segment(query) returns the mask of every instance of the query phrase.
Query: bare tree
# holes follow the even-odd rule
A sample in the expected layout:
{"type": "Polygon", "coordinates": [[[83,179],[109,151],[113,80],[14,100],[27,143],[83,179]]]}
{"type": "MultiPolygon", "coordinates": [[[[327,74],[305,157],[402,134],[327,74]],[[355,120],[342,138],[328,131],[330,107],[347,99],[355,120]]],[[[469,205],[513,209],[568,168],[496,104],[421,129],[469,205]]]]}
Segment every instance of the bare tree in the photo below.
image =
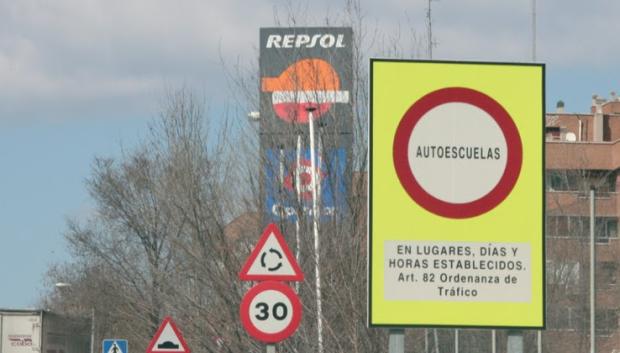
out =
{"type": "MultiPolygon", "coordinates": [[[[187,88],[169,92],[163,101],[160,115],[149,128],[149,136],[137,148],[118,159],[96,158],[86,186],[96,204],[96,212],[90,220],[73,220],[68,223],[67,235],[74,262],[49,272],[50,280],[72,281],[76,296],[62,297],[52,293],[47,301],[58,308],[96,308],[99,337],[120,333],[127,336],[138,350],[143,349],[165,315],[174,315],[194,352],[259,352],[262,346],[246,334],[239,322],[239,304],[248,285],[237,280],[238,271],[262,230],[260,189],[268,161],[259,153],[257,129],[246,121],[234,126],[227,120],[218,120],[219,130],[213,130],[212,117],[206,116],[203,104],[187,88]]],[[[325,19],[327,25],[351,26],[355,33],[353,66],[350,71],[353,79],[353,136],[341,137],[353,140],[352,152],[347,158],[346,189],[350,191],[336,216],[321,224],[321,271],[323,277],[325,352],[374,352],[386,350],[388,336],[382,331],[366,327],[366,228],[368,77],[367,60],[369,51],[385,57],[407,52],[414,53],[418,43],[415,33],[388,35],[368,26],[359,1],[345,1],[344,10],[325,19]],[[403,50],[402,41],[409,43],[411,50],[403,50]]],[[[296,334],[281,344],[282,351],[303,352],[316,349],[316,313],[314,284],[308,280],[297,287],[304,307],[304,319],[296,334]]],[[[298,216],[299,244],[288,235],[289,244],[300,256],[300,263],[308,279],[314,276],[311,221],[305,216],[304,203],[294,197],[290,202],[298,216]]],[[[239,64],[230,71],[236,98],[243,94],[241,111],[257,110],[256,73],[239,64]]],[[[294,7],[289,7],[285,18],[275,15],[275,24],[298,25],[310,24],[311,18],[299,18],[294,7]]],[[[342,138],[330,127],[318,128],[324,150],[342,138]]],[[[294,223],[282,219],[279,224],[287,235],[293,233],[294,223]]],[[[293,144],[299,134],[296,126],[291,126],[290,137],[293,144]]]]}

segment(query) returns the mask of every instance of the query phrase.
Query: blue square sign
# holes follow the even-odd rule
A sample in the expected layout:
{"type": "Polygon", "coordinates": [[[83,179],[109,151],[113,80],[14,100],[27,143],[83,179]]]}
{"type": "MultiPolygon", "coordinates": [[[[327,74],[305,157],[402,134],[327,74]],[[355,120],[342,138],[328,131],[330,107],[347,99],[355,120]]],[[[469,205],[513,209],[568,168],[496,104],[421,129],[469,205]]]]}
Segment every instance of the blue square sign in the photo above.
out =
{"type": "Polygon", "coordinates": [[[128,341],[125,339],[104,339],[102,342],[102,353],[128,353],[128,341]]]}

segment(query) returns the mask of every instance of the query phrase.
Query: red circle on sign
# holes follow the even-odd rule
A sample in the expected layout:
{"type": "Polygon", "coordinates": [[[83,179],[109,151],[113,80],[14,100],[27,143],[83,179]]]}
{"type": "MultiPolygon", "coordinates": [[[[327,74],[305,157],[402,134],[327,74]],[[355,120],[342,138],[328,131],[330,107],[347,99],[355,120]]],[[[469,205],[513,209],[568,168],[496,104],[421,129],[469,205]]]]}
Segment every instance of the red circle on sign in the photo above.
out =
{"type": "Polygon", "coordinates": [[[250,336],[260,341],[268,343],[273,343],[281,341],[291,336],[298,327],[300,323],[302,310],[301,304],[297,295],[289,286],[281,282],[271,281],[265,281],[257,284],[248,291],[243,298],[240,307],[240,318],[243,325],[250,336]],[[255,297],[267,290],[277,291],[287,297],[291,304],[291,312],[292,318],[286,327],[279,332],[271,333],[265,332],[256,327],[250,318],[251,304],[255,297]]]}
{"type": "Polygon", "coordinates": [[[516,125],[506,110],[497,102],[486,94],[472,89],[459,87],[451,87],[437,90],[429,93],[418,100],[408,109],[398,125],[394,139],[393,150],[393,160],[397,175],[403,187],[413,200],[428,211],[440,216],[459,219],[474,217],[487,212],[494,208],[505,199],[512,190],[520,173],[522,162],[522,144],[516,125]],[[503,173],[497,184],[487,193],[483,196],[470,202],[460,203],[452,203],[441,200],[427,192],[416,179],[413,173],[409,162],[408,147],[411,136],[418,122],[432,109],[446,103],[466,103],[479,108],[491,116],[495,121],[504,135],[507,148],[506,165],[503,173]]]}

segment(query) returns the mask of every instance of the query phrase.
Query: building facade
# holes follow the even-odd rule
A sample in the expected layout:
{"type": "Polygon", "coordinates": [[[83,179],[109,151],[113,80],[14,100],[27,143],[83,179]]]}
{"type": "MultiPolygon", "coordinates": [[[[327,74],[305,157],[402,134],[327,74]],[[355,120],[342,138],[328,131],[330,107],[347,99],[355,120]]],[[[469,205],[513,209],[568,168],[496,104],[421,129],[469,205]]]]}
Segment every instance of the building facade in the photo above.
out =
{"type": "Polygon", "coordinates": [[[559,101],[555,112],[547,114],[545,123],[546,143],[546,167],[547,307],[547,329],[543,335],[544,352],[582,352],[590,350],[590,250],[590,205],[589,190],[595,188],[595,286],[596,338],[597,352],[620,353],[620,332],[618,323],[620,303],[620,287],[617,282],[620,269],[620,243],[618,239],[618,219],[620,215],[620,143],[620,98],[613,93],[608,100],[594,95],[589,113],[565,113],[563,102],[559,101]]]}

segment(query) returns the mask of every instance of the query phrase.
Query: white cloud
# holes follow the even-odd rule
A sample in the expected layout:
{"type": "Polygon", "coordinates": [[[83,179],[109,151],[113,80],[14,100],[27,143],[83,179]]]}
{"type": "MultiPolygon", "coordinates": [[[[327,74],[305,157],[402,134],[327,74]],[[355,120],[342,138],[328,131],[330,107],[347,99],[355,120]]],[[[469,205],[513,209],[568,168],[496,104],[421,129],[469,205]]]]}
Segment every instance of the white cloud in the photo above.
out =
{"type": "MultiPolygon", "coordinates": [[[[221,60],[229,64],[239,58],[248,63],[255,63],[259,27],[274,25],[274,8],[283,25],[291,23],[286,15],[289,8],[298,13],[298,25],[324,25],[329,12],[340,25],[342,6],[328,1],[299,2],[280,0],[245,2],[241,1],[169,0],[21,0],[0,2],[0,121],[15,118],[58,116],[64,117],[81,116],[93,105],[110,114],[120,114],[127,104],[136,107],[153,99],[154,92],[159,92],[165,84],[177,85],[183,83],[202,88],[206,95],[215,99],[225,98],[225,78],[222,72],[221,60]],[[117,100],[118,104],[106,104],[117,100]]],[[[478,60],[527,61],[531,58],[530,0],[499,1],[481,0],[447,1],[433,1],[434,32],[438,45],[434,50],[435,58],[478,60]]],[[[595,2],[551,2],[538,0],[538,59],[563,68],[613,67],[620,52],[615,40],[620,24],[614,17],[620,8],[620,3],[609,0],[595,2]]],[[[390,0],[382,1],[362,0],[362,12],[370,32],[376,27],[383,33],[400,31],[400,42],[408,42],[413,29],[419,42],[417,52],[425,53],[425,12],[428,1],[390,0]]],[[[382,36],[376,48],[391,46],[382,36]]]]}
{"type": "MultiPolygon", "coordinates": [[[[0,121],[37,113],[34,107],[39,106],[39,115],[84,116],[72,108],[88,102],[119,97],[144,101],[152,98],[153,92],[160,91],[165,84],[178,85],[182,83],[207,88],[206,94],[217,94],[222,91],[223,78],[220,57],[249,54],[258,37],[259,20],[268,16],[272,10],[262,11],[235,2],[175,1],[156,0],[122,1],[68,0],[48,2],[25,0],[14,2],[3,2],[0,6],[0,73],[0,121]],[[56,107],[61,111],[51,112],[45,108],[50,105],[56,107]],[[211,87],[204,87],[204,82],[219,82],[211,87]]],[[[104,109],[120,111],[123,107],[109,107],[104,109]]]]}

